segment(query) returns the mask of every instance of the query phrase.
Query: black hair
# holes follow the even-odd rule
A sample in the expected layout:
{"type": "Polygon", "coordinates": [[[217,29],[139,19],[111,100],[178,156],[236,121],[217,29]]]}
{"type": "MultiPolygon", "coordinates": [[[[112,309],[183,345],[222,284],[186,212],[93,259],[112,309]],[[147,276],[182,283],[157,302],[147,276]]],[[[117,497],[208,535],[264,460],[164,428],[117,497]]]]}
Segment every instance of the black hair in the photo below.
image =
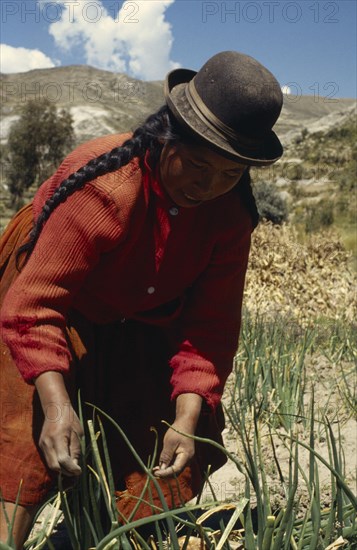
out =
{"type": "Polygon", "coordinates": [[[239,183],[236,187],[236,189],[239,193],[242,201],[249,213],[251,217],[252,224],[253,230],[257,227],[260,217],[257,207],[251,184],[251,178],[249,169],[246,169],[239,181],[239,183]]]}
{"type": "Polygon", "coordinates": [[[157,164],[164,142],[175,142],[181,139],[178,125],[165,104],[154,114],[149,116],[144,123],[135,130],[132,137],[126,141],[120,146],[91,160],[77,171],[61,182],[52,195],[45,203],[30,233],[28,241],[17,250],[17,263],[19,267],[19,259],[22,254],[26,253],[25,263],[29,257],[35,246],[44,225],[56,207],[77,191],[81,189],[89,182],[104,174],[112,172],[126,165],[135,157],[144,158],[145,154],[149,149],[149,161],[152,168],[157,164]]]}
{"type": "MultiPolygon", "coordinates": [[[[126,165],[135,157],[142,159],[149,150],[149,162],[152,169],[157,166],[164,143],[174,143],[179,141],[190,142],[195,142],[194,137],[186,132],[175,119],[165,104],[155,113],[149,116],[144,123],[135,130],[131,138],[127,140],[120,146],[91,160],[77,171],[61,182],[52,195],[45,203],[29,235],[29,240],[19,248],[16,256],[18,270],[20,255],[26,254],[24,262],[28,260],[35,246],[44,225],[56,207],[77,191],[81,189],[89,182],[107,173],[113,172],[126,165]]],[[[254,228],[257,224],[258,216],[250,183],[249,169],[247,170],[241,179],[237,188],[241,193],[243,200],[251,214],[254,228]]]]}

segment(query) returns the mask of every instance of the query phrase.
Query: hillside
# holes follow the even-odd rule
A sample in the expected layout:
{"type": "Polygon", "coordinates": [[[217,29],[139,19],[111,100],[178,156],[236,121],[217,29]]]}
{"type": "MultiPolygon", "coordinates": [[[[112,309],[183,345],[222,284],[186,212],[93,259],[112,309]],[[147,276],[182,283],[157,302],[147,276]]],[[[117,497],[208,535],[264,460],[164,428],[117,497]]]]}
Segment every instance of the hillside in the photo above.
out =
{"type": "MultiPolygon", "coordinates": [[[[344,243],[350,248],[357,250],[354,215],[353,190],[356,177],[356,155],[353,145],[357,139],[355,130],[356,118],[356,101],[351,99],[337,99],[332,97],[285,95],[282,114],[275,128],[284,146],[284,156],[278,163],[265,169],[253,170],[254,180],[264,179],[272,185],[276,185],[280,193],[288,201],[291,221],[299,225],[300,232],[318,229],[313,225],[320,219],[330,220],[342,230],[344,243]],[[319,215],[314,214],[318,205],[319,215]]],[[[124,75],[80,65],[30,71],[25,73],[0,75],[1,110],[2,122],[0,129],[1,144],[5,145],[11,125],[18,117],[22,105],[28,100],[46,98],[55,102],[58,107],[68,109],[72,115],[77,143],[105,134],[131,130],[163,104],[163,82],[143,82],[124,75]]],[[[3,228],[12,213],[8,208],[9,198],[3,173],[1,169],[1,181],[2,197],[0,205],[3,228]]]]}
{"type": "Polygon", "coordinates": [[[5,142],[12,122],[16,119],[22,104],[31,99],[40,99],[45,98],[55,102],[58,107],[68,109],[73,117],[75,130],[78,142],[105,134],[126,131],[135,127],[147,116],[159,108],[163,104],[162,82],[144,82],[133,79],[124,74],[119,74],[100,70],[87,66],[70,66],[57,68],[36,70],[27,72],[0,76],[0,85],[2,105],[1,110],[2,117],[1,136],[1,141],[5,142]]]}
{"type": "Polygon", "coordinates": [[[283,109],[276,127],[277,133],[282,136],[284,145],[288,145],[304,128],[308,128],[310,132],[323,130],[327,130],[350,116],[351,110],[356,109],[356,101],[352,99],[331,99],[320,96],[303,96],[285,95],[283,109]]]}
{"type": "MultiPolygon", "coordinates": [[[[131,78],[124,74],[114,73],[80,65],[28,71],[24,73],[0,75],[1,111],[2,118],[1,133],[1,141],[5,143],[11,123],[17,118],[21,104],[28,100],[46,98],[56,103],[59,107],[69,109],[73,117],[76,134],[79,141],[98,136],[104,133],[129,130],[133,128],[149,114],[163,104],[163,82],[145,82],[131,78]]],[[[289,95],[284,97],[284,107],[276,129],[284,144],[288,142],[305,127],[326,125],[326,120],[329,127],[346,114],[347,109],[357,103],[351,99],[332,99],[316,96],[299,96],[289,95]]]]}
{"type": "Polygon", "coordinates": [[[275,187],[287,201],[289,214],[289,221],[297,228],[300,239],[319,230],[326,230],[333,227],[339,234],[345,247],[353,252],[355,266],[357,270],[357,230],[356,222],[357,200],[357,119],[355,106],[350,106],[337,119],[337,113],[332,113],[298,132],[285,147],[284,157],[272,167],[260,170],[253,170],[254,181],[268,180],[270,186],[275,187]]]}

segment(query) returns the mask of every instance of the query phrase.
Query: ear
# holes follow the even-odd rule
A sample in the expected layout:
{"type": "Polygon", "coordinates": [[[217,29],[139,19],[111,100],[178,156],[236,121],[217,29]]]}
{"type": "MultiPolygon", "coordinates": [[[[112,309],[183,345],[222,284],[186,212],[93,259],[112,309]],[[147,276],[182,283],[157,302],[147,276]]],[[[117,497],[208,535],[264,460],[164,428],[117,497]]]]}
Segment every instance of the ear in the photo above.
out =
{"type": "Polygon", "coordinates": [[[171,154],[176,152],[178,148],[176,144],[172,144],[165,140],[163,140],[162,154],[165,155],[171,155],[171,154]]]}

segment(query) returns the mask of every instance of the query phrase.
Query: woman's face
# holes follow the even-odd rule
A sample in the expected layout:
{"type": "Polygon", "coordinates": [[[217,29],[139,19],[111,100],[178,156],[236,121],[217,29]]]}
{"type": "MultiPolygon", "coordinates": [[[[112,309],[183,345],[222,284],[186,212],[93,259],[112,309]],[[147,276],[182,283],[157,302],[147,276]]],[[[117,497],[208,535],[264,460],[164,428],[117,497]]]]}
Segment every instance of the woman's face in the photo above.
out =
{"type": "Polygon", "coordinates": [[[209,149],[199,145],[186,145],[181,143],[174,145],[165,144],[160,157],[160,172],[162,184],[170,197],[179,207],[195,207],[206,201],[212,200],[230,191],[239,181],[247,166],[225,158],[209,149]]]}

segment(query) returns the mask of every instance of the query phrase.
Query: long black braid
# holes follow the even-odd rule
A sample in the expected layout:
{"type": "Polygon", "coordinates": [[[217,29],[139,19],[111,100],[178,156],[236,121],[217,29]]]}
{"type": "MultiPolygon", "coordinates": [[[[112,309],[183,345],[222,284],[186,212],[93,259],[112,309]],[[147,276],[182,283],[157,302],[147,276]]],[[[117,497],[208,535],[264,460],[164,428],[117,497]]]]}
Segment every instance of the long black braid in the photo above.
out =
{"type": "MultiPolygon", "coordinates": [[[[143,158],[146,152],[149,151],[149,162],[153,169],[159,160],[163,143],[173,143],[179,141],[195,141],[192,135],[186,133],[178,124],[165,104],[154,114],[149,116],[143,124],[135,130],[132,137],[120,146],[91,160],[77,171],[61,182],[52,195],[45,203],[29,235],[28,241],[19,248],[16,255],[17,266],[20,271],[20,258],[22,254],[26,254],[24,264],[28,260],[35,246],[44,225],[53,211],[71,195],[82,188],[89,182],[104,174],[112,172],[126,165],[135,157],[143,158]]],[[[237,189],[240,193],[243,201],[251,214],[254,228],[258,222],[258,215],[254,198],[251,188],[249,170],[247,170],[241,179],[237,189]]]]}
{"type": "Polygon", "coordinates": [[[75,192],[81,189],[89,182],[104,174],[112,172],[126,165],[135,157],[143,158],[147,150],[150,150],[150,165],[154,168],[159,159],[162,147],[162,142],[175,142],[181,138],[178,126],[167,107],[163,106],[154,114],[149,116],[143,124],[134,131],[132,138],[126,141],[120,146],[91,160],[77,171],[61,182],[52,195],[45,203],[29,236],[29,240],[17,250],[17,264],[19,269],[19,259],[22,254],[26,253],[25,263],[29,258],[35,246],[44,225],[56,207],[62,203],[75,192]]]}

